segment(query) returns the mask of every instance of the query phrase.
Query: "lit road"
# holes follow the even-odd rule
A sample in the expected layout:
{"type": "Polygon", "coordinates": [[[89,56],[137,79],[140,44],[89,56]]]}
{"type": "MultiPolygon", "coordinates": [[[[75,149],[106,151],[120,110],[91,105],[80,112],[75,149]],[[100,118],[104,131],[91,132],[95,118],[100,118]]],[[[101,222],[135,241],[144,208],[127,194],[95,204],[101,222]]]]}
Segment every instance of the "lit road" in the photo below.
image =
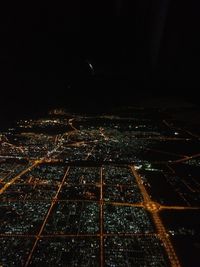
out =
{"type": "MultiPolygon", "coordinates": [[[[185,200],[187,206],[169,205],[163,205],[157,202],[153,201],[145,186],[143,179],[137,170],[136,161],[131,161],[128,163],[119,163],[120,168],[131,171],[130,180],[135,178],[136,184],[129,183],[122,177],[117,177],[116,181],[120,181],[117,185],[111,180],[114,176],[107,182],[104,170],[104,166],[118,167],[118,163],[109,158],[112,151],[111,142],[117,142],[110,132],[106,130],[106,126],[97,128],[96,135],[92,132],[91,136],[87,140],[83,140],[88,133],[88,129],[86,134],[74,126],[76,118],[66,119],[65,124],[71,127],[69,131],[53,136],[51,149],[46,153],[46,149],[43,157],[39,157],[35,160],[29,159],[25,169],[21,170],[16,169],[21,165],[14,166],[10,173],[2,173],[0,195],[6,192],[9,187],[17,183],[22,176],[26,175],[35,168],[46,163],[59,164],[63,165],[64,170],[60,178],[56,182],[56,188],[48,199],[49,204],[40,223],[36,234],[30,234],[0,233],[0,237],[22,237],[34,240],[30,250],[26,257],[25,267],[30,266],[35,256],[41,240],[49,238],[91,238],[98,240],[98,260],[101,267],[106,265],[106,256],[105,246],[107,237],[129,237],[152,237],[157,238],[162,242],[172,267],[181,267],[180,262],[171,241],[170,235],[161,218],[160,211],[173,210],[177,211],[186,210],[200,210],[200,207],[193,207],[185,200]],[[45,231],[48,224],[54,211],[57,206],[67,205],[70,202],[74,202],[80,209],[80,215],[84,213],[84,205],[88,206],[92,204],[97,207],[98,221],[97,232],[82,232],[81,218],[77,218],[77,231],[55,232],[46,233],[45,231]],[[109,230],[105,230],[107,219],[106,209],[109,205],[114,207],[115,210],[125,210],[126,207],[130,207],[131,212],[144,209],[151,214],[154,227],[148,231],[133,232],[128,228],[122,228],[122,231],[109,233],[109,230]],[[98,172],[97,177],[89,177],[88,182],[83,171],[81,178],[75,176],[74,180],[78,180],[77,185],[74,181],[69,182],[71,173],[73,168],[87,166],[88,162],[90,166],[97,168],[98,172]],[[73,160],[67,164],[62,159],[61,154],[69,150],[70,151],[84,151],[81,160],[73,166],[73,160]],[[62,189],[72,187],[76,187],[75,191],[80,191],[76,196],[76,193],[71,195],[66,193],[67,197],[62,199],[62,189]],[[101,161],[97,162],[94,156],[98,151],[101,144],[108,145],[103,153],[101,161]],[[137,188],[139,197],[133,196],[134,187],[137,188]],[[13,175],[8,182],[4,182],[8,179],[13,170],[13,175]],[[86,187],[92,188],[92,191],[87,191],[86,187]],[[80,192],[84,191],[83,196],[80,192]],[[64,166],[68,165],[66,170],[64,166]],[[108,192],[113,189],[112,193],[108,192]],[[123,199],[119,199],[122,195],[123,199]],[[84,203],[81,207],[80,203],[84,203]],[[82,191],[83,186],[86,186],[82,191]]],[[[173,168],[176,164],[183,163],[189,160],[195,159],[200,157],[200,152],[193,155],[181,154],[174,152],[169,152],[150,147],[151,148],[145,148],[145,152],[151,152],[168,156],[177,160],[165,160],[165,166],[170,170],[172,174],[176,174],[173,168]]],[[[192,140],[192,133],[188,132],[191,138],[159,136],[150,136],[134,137],[134,140],[152,141],[188,141],[192,140]]],[[[33,185],[34,190],[39,185],[44,185],[48,181],[43,182],[27,176],[27,185],[33,185]]],[[[192,193],[198,192],[183,180],[182,182],[187,189],[192,193]]],[[[165,125],[174,131],[176,129],[170,125],[167,121],[163,121],[165,125]]],[[[13,145],[13,149],[18,149],[23,152],[23,147],[18,147],[13,145]]],[[[39,200],[34,198],[30,200],[33,203],[39,200]]],[[[28,192],[23,200],[27,200],[28,192]]],[[[5,142],[11,148],[12,144],[5,142]]],[[[11,198],[11,202],[16,200],[11,198]]]]}
{"type": "MultiPolygon", "coordinates": [[[[151,214],[153,219],[159,236],[164,245],[170,261],[172,267],[179,267],[181,266],[179,262],[179,260],[175,252],[168,235],[166,230],[163,224],[159,215],[159,211],[160,207],[161,206],[156,203],[152,202],[152,201],[142,182],[142,180],[140,176],[137,172],[134,166],[131,166],[131,169],[135,178],[136,178],[137,183],[143,197],[144,203],[143,201],[144,206],[151,214]]],[[[176,206],[175,209],[177,208],[176,206]]]]}
{"type": "Polygon", "coordinates": [[[172,161],[171,163],[175,164],[178,163],[182,163],[187,161],[190,160],[197,158],[199,158],[200,157],[200,153],[196,154],[195,154],[191,156],[187,156],[184,158],[177,160],[172,161]]]}
{"type": "Polygon", "coordinates": [[[104,265],[104,241],[103,224],[104,224],[103,219],[103,170],[101,166],[100,171],[100,266],[103,267],[104,265]]]}
{"type": "MultiPolygon", "coordinates": [[[[73,125],[73,123],[72,125],[73,119],[69,119],[69,121],[68,122],[72,129],[72,131],[64,133],[60,138],[58,137],[60,136],[56,135],[55,142],[55,146],[52,151],[48,151],[46,155],[40,159],[38,159],[32,162],[30,166],[18,174],[14,177],[8,182],[0,189],[0,195],[4,193],[4,191],[5,191],[20,178],[27,173],[43,162],[45,162],[51,156],[55,153],[57,153],[57,151],[62,145],[62,140],[65,135],[68,137],[75,132],[78,131],[73,125]]],[[[16,147],[15,145],[14,147],[16,147]]]]}
{"type": "Polygon", "coordinates": [[[68,167],[63,178],[61,184],[60,182],[60,186],[59,186],[55,196],[52,200],[50,207],[43,222],[41,227],[36,237],[36,239],[32,248],[31,252],[29,254],[28,258],[26,262],[25,267],[29,266],[30,262],[31,259],[37,245],[46,224],[48,219],[55,204],[58,196],[65,181],[68,174],[70,168],[68,167]]]}
{"type": "Polygon", "coordinates": [[[30,171],[34,168],[41,163],[42,163],[43,159],[39,159],[41,160],[35,160],[33,164],[26,169],[21,172],[13,178],[3,186],[0,190],[0,195],[4,193],[4,191],[6,191],[8,187],[9,187],[17,181],[17,180],[30,171]]]}

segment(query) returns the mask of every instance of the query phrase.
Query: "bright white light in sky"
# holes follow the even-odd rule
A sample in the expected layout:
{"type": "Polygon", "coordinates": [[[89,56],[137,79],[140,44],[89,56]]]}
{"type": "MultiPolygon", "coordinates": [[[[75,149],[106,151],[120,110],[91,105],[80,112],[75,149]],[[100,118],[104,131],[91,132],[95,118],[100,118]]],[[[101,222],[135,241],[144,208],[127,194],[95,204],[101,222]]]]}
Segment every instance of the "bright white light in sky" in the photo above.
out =
{"type": "Polygon", "coordinates": [[[93,75],[94,75],[94,68],[92,64],[88,59],[87,62],[91,70],[93,75]]]}

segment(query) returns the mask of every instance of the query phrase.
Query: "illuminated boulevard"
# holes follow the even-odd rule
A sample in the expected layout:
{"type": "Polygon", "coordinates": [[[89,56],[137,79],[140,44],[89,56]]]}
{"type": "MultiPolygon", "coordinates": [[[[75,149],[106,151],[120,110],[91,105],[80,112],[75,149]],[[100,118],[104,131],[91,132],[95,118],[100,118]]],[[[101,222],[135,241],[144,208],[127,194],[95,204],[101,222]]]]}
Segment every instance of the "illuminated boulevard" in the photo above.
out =
{"type": "MultiPolygon", "coordinates": [[[[198,233],[195,223],[199,218],[199,202],[200,182],[197,174],[200,155],[198,148],[199,142],[199,135],[190,129],[184,129],[174,126],[164,118],[156,121],[147,119],[140,122],[140,114],[133,118],[129,116],[103,116],[95,117],[70,114],[55,109],[47,118],[17,122],[14,130],[1,133],[0,189],[2,225],[0,229],[0,266],[39,266],[43,264],[50,266],[166,266],[178,267],[186,266],[179,251],[177,240],[187,239],[190,243],[198,233]],[[175,220],[179,215],[190,220],[191,214],[190,229],[182,220],[179,225],[175,220]],[[22,245],[26,241],[26,247],[22,245]]],[[[149,114],[142,110],[144,118],[149,114]]]]}

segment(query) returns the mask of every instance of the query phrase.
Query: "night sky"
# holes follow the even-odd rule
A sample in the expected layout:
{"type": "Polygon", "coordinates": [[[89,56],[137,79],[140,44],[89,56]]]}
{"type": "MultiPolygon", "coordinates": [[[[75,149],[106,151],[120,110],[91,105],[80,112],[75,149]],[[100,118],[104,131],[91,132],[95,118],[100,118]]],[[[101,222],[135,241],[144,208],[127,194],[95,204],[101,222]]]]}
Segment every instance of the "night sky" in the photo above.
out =
{"type": "Polygon", "coordinates": [[[1,77],[0,81],[1,91],[1,117],[8,116],[12,117],[14,113],[29,113],[49,107],[62,105],[68,107],[97,109],[103,106],[110,106],[131,104],[133,99],[150,95],[174,95],[195,100],[196,94],[196,89],[200,87],[199,74],[200,46],[198,32],[199,18],[197,1],[193,0],[186,2],[176,0],[154,1],[107,0],[96,1],[68,1],[66,5],[53,4],[43,5],[14,3],[14,4],[1,7],[1,31],[0,54],[1,77]]]}

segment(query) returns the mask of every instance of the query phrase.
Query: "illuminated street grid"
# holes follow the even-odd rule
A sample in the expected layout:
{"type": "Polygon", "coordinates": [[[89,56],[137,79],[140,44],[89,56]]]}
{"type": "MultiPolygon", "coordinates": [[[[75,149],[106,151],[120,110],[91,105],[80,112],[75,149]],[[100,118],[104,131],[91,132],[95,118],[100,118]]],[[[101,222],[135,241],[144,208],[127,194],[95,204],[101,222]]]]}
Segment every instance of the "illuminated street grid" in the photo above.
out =
{"type": "Polygon", "coordinates": [[[1,132],[0,141],[0,266],[143,266],[175,267],[182,266],[189,266],[187,255],[194,258],[195,265],[196,255],[190,255],[188,244],[193,250],[194,243],[199,246],[200,231],[198,226],[200,221],[200,150],[199,135],[187,128],[181,128],[175,125],[167,115],[154,110],[134,109],[120,115],[84,116],[66,113],[61,110],[55,110],[49,113],[47,117],[36,120],[21,120],[5,131],[1,132]],[[180,251],[180,243],[186,251],[184,255],[180,251]]]}

